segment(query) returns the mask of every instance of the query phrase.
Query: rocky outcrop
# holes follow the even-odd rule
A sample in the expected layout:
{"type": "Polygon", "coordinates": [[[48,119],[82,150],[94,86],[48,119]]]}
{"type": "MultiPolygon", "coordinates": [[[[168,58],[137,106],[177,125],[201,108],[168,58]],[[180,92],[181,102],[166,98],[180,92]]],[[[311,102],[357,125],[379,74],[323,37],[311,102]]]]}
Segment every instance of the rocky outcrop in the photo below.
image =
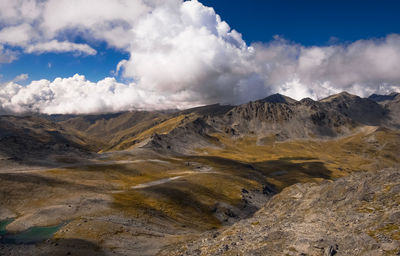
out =
{"type": "Polygon", "coordinates": [[[400,93],[392,92],[394,93],[392,93],[388,95],[380,95],[374,94],[369,97],[368,98],[378,103],[382,106],[384,107],[388,114],[387,115],[385,126],[391,127],[399,129],[400,127],[400,93]]]}
{"type": "Polygon", "coordinates": [[[206,234],[204,238],[171,249],[162,253],[162,255],[399,255],[400,251],[400,169],[387,169],[382,171],[370,172],[359,172],[334,181],[325,181],[319,184],[311,183],[297,184],[287,188],[267,202],[253,217],[239,222],[217,234],[206,234]]]}
{"type": "Polygon", "coordinates": [[[200,118],[199,118],[184,124],[177,127],[168,133],[164,134],[153,134],[142,147],[146,148],[150,148],[154,150],[167,152],[174,153],[180,153],[184,154],[193,152],[197,148],[213,146],[213,142],[216,142],[214,138],[210,137],[208,134],[212,132],[213,128],[206,123],[200,118]]]}
{"type": "Polygon", "coordinates": [[[343,92],[338,94],[330,96],[320,101],[324,105],[329,108],[335,110],[339,112],[345,116],[350,118],[354,121],[360,124],[367,125],[373,125],[375,126],[383,124],[386,119],[388,113],[386,109],[375,101],[368,98],[362,98],[358,96],[350,94],[346,92],[343,92]]]}
{"type": "Polygon", "coordinates": [[[356,124],[353,120],[337,111],[328,107],[321,103],[308,98],[298,101],[279,95],[274,95],[261,100],[241,105],[234,108],[222,116],[217,116],[209,117],[208,122],[211,126],[215,127],[221,131],[235,135],[252,135],[263,136],[273,134],[278,140],[302,138],[325,137],[334,137],[340,135],[347,134],[356,124]]]}

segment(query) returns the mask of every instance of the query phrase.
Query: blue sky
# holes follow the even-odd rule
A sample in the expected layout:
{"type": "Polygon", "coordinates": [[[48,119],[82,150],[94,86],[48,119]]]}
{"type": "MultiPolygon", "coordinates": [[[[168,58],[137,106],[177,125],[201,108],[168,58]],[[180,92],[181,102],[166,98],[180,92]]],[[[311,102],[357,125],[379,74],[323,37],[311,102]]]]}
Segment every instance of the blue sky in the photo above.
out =
{"type": "Polygon", "coordinates": [[[97,50],[97,54],[85,56],[81,54],[65,53],[24,54],[21,54],[17,60],[11,63],[0,64],[0,74],[3,74],[2,80],[7,81],[11,80],[22,73],[29,75],[29,79],[19,82],[22,84],[26,84],[33,80],[47,79],[52,80],[58,77],[69,77],[78,73],[86,76],[89,80],[96,81],[100,80],[108,76],[113,76],[113,72],[121,59],[128,59],[130,55],[126,52],[112,47],[107,47],[104,42],[93,47],[97,50]]]}
{"type": "Polygon", "coordinates": [[[280,35],[289,40],[306,45],[322,45],[331,43],[331,38],[334,37],[341,42],[352,41],[374,37],[383,37],[391,33],[400,33],[400,1],[376,0],[276,0],[269,1],[261,0],[244,1],[237,0],[202,0],[205,5],[213,6],[217,13],[234,28],[242,33],[244,38],[247,42],[258,41],[269,41],[273,35],[280,35]]]}
{"type": "MultiPolygon", "coordinates": [[[[375,37],[383,37],[388,34],[400,32],[400,1],[374,1],[370,0],[356,1],[334,0],[336,1],[306,0],[302,1],[296,0],[277,0],[273,1],[257,0],[248,1],[236,0],[202,0],[203,4],[214,8],[217,14],[233,28],[241,33],[245,41],[249,44],[253,42],[269,42],[275,34],[293,42],[307,46],[346,43],[362,39],[367,39],[375,37]]],[[[97,81],[111,75],[120,60],[129,58],[129,53],[114,47],[109,47],[104,43],[97,43],[91,46],[99,53],[93,56],[78,55],[70,53],[21,54],[17,60],[9,64],[0,64],[1,81],[8,81],[22,73],[27,73],[30,78],[20,83],[26,83],[32,80],[45,79],[52,80],[57,77],[68,77],[77,73],[85,75],[89,80],[97,81]]]]}

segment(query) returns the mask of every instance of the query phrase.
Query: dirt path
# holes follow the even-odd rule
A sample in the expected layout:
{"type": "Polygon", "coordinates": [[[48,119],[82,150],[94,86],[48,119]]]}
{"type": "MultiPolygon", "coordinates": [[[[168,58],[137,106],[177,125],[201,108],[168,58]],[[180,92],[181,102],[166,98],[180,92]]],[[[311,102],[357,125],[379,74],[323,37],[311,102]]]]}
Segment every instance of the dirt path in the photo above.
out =
{"type": "Polygon", "coordinates": [[[131,187],[133,189],[140,189],[145,188],[162,184],[184,177],[185,176],[174,176],[176,177],[166,178],[162,179],[145,183],[141,184],[131,187]]]}
{"type": "Polygon", "coordinates": [[[176,172],[172,174],[179,175],[177,176],[172,177],[168,178],[165,178],[145,183],[130,187],[133,189],[141,189],[158,185],[164,184],[171,181],[179,179],[186,176],[197,174],[216,173],[216,171],[214,171],[212,167],[207,166],[203,166],[201,167],[197,167],[190,171],[176,172]]]}

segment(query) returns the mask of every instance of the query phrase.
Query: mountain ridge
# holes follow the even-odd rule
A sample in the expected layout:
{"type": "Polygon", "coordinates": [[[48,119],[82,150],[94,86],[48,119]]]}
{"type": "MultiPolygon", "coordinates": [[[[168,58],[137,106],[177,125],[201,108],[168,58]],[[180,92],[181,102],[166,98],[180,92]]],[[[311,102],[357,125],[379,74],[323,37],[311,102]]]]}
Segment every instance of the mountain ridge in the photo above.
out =
{"type": "MultiPolygon", "coordinates": [[[[205,145],[210,145],[210,133],[219,133],[228,134],[235,137],[242,136],[267,136],[272,135],[278,140],[313,138],[333,138],[339,136],[348,135],[355,131],[357,127],[368,126],[381,126],[389,128],[395,128],[400,127],[400,115],[397,110],[400,110],[400,101],[396,101],[397,94],[391,94],[394,98],[385,105],[379,104],[372,99],[359,97],[346,92],[342,92],[317,101],[307,98],[297,101],[280,94],[274,94],[259,100],[250,102],[236,106],[213,104],[170,113],[155,111],[132,111],[94,115],[40,115],[36,118],[39,123],[45,120],[58,129],[62,129],[62,134],[80,134],[81,139],[98,145],[90,151],[126,150],[137,146],[152,145],[151,140],[162,140],[167,138],[167,134],[173,132],[174,136],[184,136],[189,149],[193,143],[199,143],[205,145]],[[203,124],[207,126],[207,137],[201,136],[200,137],[188,130],[193,129],[199,132],[203,130],[195,129],[196,125],[190,123],[198,118],[203,124]],[[185,136],[181,133],[185,130],[185,136]],[[192,134],[192,140],[188,134],[192,134]],[[156,134],[161,136],[152,136],[156,134]]],[[[170,149],[173,145],[173,139],[168,144],[170,149]]],[[[3,120],[13,117],[9,116],[2,116],[3,120]]],[[[159,141],[153,145],[161,145],[159,141]]],[[[186,148],[181,143],[181,149],[186,148]]],[[[162,147],[166,151],[169,147],[162,147]]]]}

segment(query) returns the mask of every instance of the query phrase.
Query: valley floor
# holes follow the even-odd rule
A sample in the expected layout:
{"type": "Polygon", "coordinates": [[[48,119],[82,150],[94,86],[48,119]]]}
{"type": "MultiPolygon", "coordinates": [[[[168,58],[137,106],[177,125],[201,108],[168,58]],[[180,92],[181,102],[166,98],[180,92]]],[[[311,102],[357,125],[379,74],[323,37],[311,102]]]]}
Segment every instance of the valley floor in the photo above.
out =
{"type": "Polygon", "coordinates": [[[225,146],[201,148],[191,154],[166,154],[146,149],[106,152],[89,159],[58,158],[58,166],[30,166],[16,165],[11,168],[10,162],[4,162],[0,172],[0,220],[12,219],[1,234],[0,245],[0,255],[165,255],[185,253],[189,255],[283,255],[298,255],[302,252],[317,255],[330,246],[341,255],[345,252],[356,255],[362,252],[350,251],[350,245],[342,244],[343,239],[365,249],[364,241],[376,255],[397,253],[399,236],[398,201],[399,171],[375,171],[399,166],[400,136],[398,132],[371,127],[351,136],[328,140],[298,140],[279,142],[270,137],[242,137],[233,139],[223,134],[213,134],[214,139],[225,146]],[[4,238],[37,227],[56,226],[61,224],[51,235],[42,242],[28,243],[5,242],[4,238]],[[360,171],[375,172],[371,174],[358,174],[332,182],[326,182],[360,171]],[[345,239],[346,226],[354,235],[351,241],[345,239]],[[352,190],[361,190],[366,199],[356,197],[352,190]],[[268,247],[271,243],[276,244],[274,251],[268,247]],[[366,214],[373,217],[363,223],[366,214]],[[296,198],[307,198],[300,203],[296,198]],[[294,244],[289,244],[284,239],[290,239],[294,244]],[[282,210],[282,204],[291,206],[282,210]],[[348,210],[355,214],[345,215],[348,210]],[[345,182],[351,184],[343,189],[345,182]],[[316,195],[325,195],[320,200],[316,195]],[[352,184],[360,179],[360,184],[352,184]],[[357,240],[362,235],[364,240],[357,240]]]}

